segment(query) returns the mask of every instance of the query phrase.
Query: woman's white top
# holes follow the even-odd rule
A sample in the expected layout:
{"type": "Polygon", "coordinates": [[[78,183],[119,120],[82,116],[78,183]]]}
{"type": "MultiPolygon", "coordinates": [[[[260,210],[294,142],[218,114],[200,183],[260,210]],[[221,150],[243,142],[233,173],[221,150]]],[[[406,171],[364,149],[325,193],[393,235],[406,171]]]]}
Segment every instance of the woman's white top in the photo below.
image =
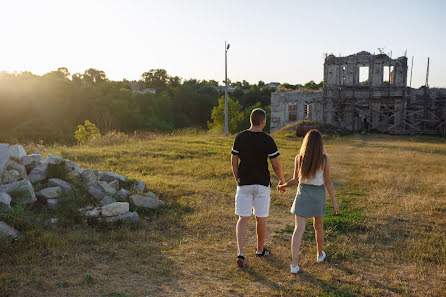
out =
{"type": "Polygon", "coordinates": [[[299,182],[303,184],[306,184],[319,186],[324,185],[324,179],[323,177],[324,171],[323,169],[319,169],[316,173],[313,179],[301,179],[299,182]]]}

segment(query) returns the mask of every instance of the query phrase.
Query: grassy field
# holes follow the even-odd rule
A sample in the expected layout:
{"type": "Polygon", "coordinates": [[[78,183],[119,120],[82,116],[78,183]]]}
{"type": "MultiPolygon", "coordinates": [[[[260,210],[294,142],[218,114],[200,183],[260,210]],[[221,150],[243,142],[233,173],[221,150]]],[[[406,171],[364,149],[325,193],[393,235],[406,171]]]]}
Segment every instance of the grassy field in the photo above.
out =
{"type": "MultiPolygon", "coordinates": [[[[50,228],[30,223],[20,225],[23,237],[14,243],[0,242],[0,295],[11,296],[317,296],[446,296],[446,140],[441,138],[379,135],[326,137],[325,147],[332,164],[332,176],[341,213],[334,217],[330,206],[325,220],[327,263],[315,263],[316,251],[313,231],[309,222],[303,239],[300,264],[302,272],[295,276],[289,274],[290,242],[294,220],[289,211],[296,189],[289,189],[283,196],[273,192],[266,244],[274,253],[267,259],[254,258],[255,242],[254,219],[250,220],[246,250],[248,267],[242,270],[235,266],[236,251],[234,203],[235,186],[230,168],[230,154],[233,138],[203,133],[163,136],[111,146],[83,147],[42,147],[42,154],[53,153],[75,161],[82,167],[114,171],[134,179],[140,179],[167,204],[163,209],[144,212],[139,225],[121,225],[113,229],[78,225],[63,225],[50,228]]],[[[281,153],[280,160],[287,179],[291,178],[294,157],[302,140],[285,134],[273,134],[281,153]]],[[[31,216],[31,211],[24,209],[22,215],[31,216]]],[[[273,186],[277,185],[277,179],[273,179],[273,186]]]]}

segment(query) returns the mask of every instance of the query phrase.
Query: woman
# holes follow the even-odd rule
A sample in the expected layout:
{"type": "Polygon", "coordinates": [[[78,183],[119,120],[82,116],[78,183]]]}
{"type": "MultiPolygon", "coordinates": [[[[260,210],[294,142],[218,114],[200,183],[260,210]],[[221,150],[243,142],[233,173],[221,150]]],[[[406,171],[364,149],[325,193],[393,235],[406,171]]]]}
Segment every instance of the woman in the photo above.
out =
{"type": "Polygon", "coordinates": [[[317,262],[323,262],[326,258],[326,254],[323,250],[324,233],[323,228],[323,217],[325,216],[326,204],[325,187],[327,189],[332,201],[334,210],[334,214],[338,214],[339,210],[335,196],[329,172],[330,166],[329,160],[324,151],[322,137],[319,131],[315,130],[311,130],[306,135],[304,139],[299,153],[295,159],[294,177],[286,183],[278,186],[278,190],[283,192],[286,187],[291,187],[299,183],[295,199],[291,209],[291,213],[295,214],[295,227],[291,244],[292,253],[291,272],[295,274],[299,271],[298,261],[298,257],[302,236],[305,230],[306,219],[313,216],[313,224],[315,231],[315,235],[317,246],[317,262]]]}

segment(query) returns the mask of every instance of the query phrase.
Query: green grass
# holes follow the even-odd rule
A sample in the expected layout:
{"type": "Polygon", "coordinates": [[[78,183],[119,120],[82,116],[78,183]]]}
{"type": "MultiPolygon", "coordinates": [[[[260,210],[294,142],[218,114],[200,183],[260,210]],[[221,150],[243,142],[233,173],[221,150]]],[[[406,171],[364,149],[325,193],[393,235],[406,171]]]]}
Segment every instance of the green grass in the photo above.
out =
{"type": "MultiPolygon", "coordinates": [[[[149,189],[166,202],[166,206],[157,210],[137,209],[142,220],[137,224],[120,224],[112,227],[86,224],[75,212],[78,207],[96,203],[82,188],[62,199],[65,208],[55,211],[17,205],[10,213],[0,214],[0,218],[20,230],[22,236],[16,241],[0,240],[0,295],[21,296],[210,296],[435,296],[441,296],[446,290],[446,254],[444,233],[446,200],[445,140],[437,137],[373,135],[330,136],[325,139],[325,147],[332,164],[332,176],[341,212],[338,216],[332,215],[331,200],[327,199],[327,215],[324,220],[325,246],[328,256],[327,263],[315,264],[316,251],[312,223],[308,220],[302,244],[300,264],[302,272],[295,276],[289,275],[290,241],[295,219],[289,212],[296,189],[289,189],[283,196],[273,191],[266,243],[273,251],[273,256],[266,259],[255,258],[250,252],[255,250],[254,219],[250,220],[246,248],[248,268],[241,270],[236,267],[234,257],[236,253],[234,202],[235,187],[230,166],[230,150],[234,137],[193,132],[153,136],[149,140],[131,141],[116,145],[61,147],[39,147],[43,154],[60,154],[86,168],[117,172],[135,180],[143,180],[149,189]],[[47,226],[43,222],[57,216],[61,222],[55,226],[47,226]]],[[[273,134],[281,153],[280,160],[287,178],[291,178],[294,158],[302,139],[280,134],[273,134]]],[[[53,176],[61,176],[62,172],[54,169],[53,176]]],[[[277,185],[277,178],[273,176],[273,185],[277,185]]],[[[132,182],[123,186],[130,188],[132,182]]]]}

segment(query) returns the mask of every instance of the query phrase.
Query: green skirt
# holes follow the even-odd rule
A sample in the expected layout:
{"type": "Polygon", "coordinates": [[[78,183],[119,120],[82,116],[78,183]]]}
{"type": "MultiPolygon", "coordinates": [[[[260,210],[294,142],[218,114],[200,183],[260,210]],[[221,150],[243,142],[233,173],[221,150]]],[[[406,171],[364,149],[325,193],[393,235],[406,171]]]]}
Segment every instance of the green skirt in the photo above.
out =
{"type": "Polygon", "coordinates": [[[299,184],[298,186],[297,193],[292,206],[290,212],[296,215],[306,217],[322,217],[326,215],[326,198],[325,187],[324,185],[318,186],[306,184],[299,184]]]}

